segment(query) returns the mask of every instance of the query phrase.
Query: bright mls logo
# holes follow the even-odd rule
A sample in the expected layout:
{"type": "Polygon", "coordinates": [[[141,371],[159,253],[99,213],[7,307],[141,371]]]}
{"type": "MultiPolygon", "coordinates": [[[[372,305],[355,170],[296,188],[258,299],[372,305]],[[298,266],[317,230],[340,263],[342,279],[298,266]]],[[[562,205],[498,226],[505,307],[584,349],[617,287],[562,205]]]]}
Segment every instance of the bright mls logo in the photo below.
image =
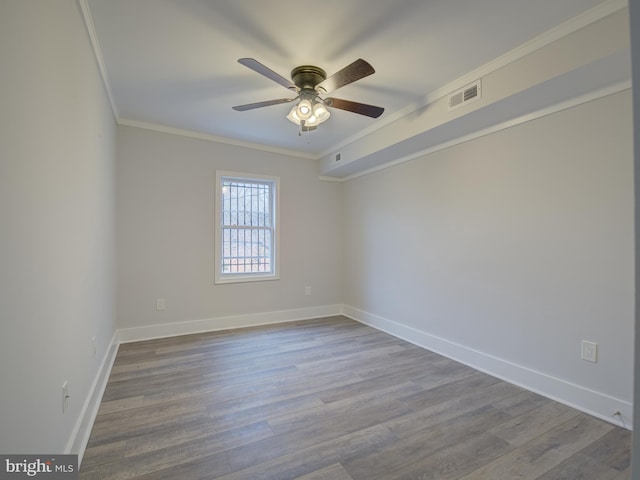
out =
{"type": "Polygon", "coordinates": [[[0,455],[0,480],[19,479],[26,479],[31,478],[53,480],[78,480],[78,455],[0,455]]]}

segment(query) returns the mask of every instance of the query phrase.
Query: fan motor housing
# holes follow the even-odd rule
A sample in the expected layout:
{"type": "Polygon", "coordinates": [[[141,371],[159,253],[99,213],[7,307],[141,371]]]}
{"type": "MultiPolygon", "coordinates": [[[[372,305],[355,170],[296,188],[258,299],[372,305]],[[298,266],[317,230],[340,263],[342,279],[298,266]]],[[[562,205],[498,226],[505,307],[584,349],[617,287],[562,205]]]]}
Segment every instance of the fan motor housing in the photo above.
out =
{"type": "Polygon", "coordinates": [[[301,90],[306,90],[310,89],[313,90],[316,86],[327,78],[326,72],[322,69],[318,67],[309,65],[305,65],[294,68],[291,72],[291,77],[294,84],[301,90]]]}

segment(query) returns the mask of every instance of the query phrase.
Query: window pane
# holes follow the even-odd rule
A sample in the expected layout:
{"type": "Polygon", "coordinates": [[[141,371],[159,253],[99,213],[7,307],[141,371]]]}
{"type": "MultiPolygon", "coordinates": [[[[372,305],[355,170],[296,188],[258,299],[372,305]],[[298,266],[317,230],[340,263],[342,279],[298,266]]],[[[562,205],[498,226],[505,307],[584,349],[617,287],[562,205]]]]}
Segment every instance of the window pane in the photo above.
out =
{"type": "Polygon", "coordinates": [[[274,182],[260,180],[252,181],[245,179],[221,177],[221,226],[221,239],[222,243],[220,250],[222,257],[220,264],[222,274],[273,273],[274,233],[273,229],[274,223],[273,214],[274,182]]]}
{"type": "Polygon", "coordinates": [[[244,182],[228,179],[222,181],[222,221],[224,226],[272,226],[271,209],[272,183],[254,183],[244,182]]]}
{"type": "Polygon", "coordinates": [[[223,273],[234,273],[271,272],[272,245],[272,234],[270,230],[258,228],[223,228],[223,248],[222,269],[223,273]]]}

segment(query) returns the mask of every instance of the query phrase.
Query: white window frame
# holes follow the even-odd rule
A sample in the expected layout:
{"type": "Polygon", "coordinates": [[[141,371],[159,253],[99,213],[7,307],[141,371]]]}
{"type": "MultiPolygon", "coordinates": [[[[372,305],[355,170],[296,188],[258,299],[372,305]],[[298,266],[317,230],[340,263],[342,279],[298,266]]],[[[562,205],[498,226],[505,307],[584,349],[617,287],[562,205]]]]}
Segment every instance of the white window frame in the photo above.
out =
{"type": "Polygon", "coordinates": [[[279,201],[280,181],[279,177],[219,170],[216,174],[215,225],[215,284],[220,284],[279,280],[279,244],[279,201]],[[272,187],[271,192],[272,233],[271,260],[272,271],[267,273],[260,272],[250,273],[226,273],[222,272],[223,254],[223,241],[222,182],[229,179],[247,182],[269,183],[272,187]]]}

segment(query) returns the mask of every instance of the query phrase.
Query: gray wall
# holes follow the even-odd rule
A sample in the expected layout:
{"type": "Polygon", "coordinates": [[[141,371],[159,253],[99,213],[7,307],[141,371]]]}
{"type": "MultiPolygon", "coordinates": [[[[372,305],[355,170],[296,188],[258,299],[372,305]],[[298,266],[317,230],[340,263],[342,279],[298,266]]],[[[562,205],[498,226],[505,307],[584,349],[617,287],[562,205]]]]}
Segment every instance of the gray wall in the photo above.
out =
{"type": "Polygon", "coordinates": [[[296,309],[303,309],[341,303],[341,225],[342,197],[340,183],[319,181],[314,161],[203,140],[121,126],[118,130],[117,209],[118,235],[118,318],[120,328],[166,325],[188,321],[208,320],[206,328],[242,326],[241,315],[296,309]],[[214,229],[215,173],[217,169],[252,174],[280,176],[280,280],[220,285],[214,285],[214,229]],[[166,311],[156,311],[156,300],[160,297],[166,299],[166,311]],[[217,318],[238,316],[238,323],[220,323],[217,318]],[[305,296],[305,286],[312,286],[312,296],[305,296]]]}
{"type": "Polygon", "coordinates": [[[0,389],[0,453],[54,453],[68,450],[82,416],[83,408],[115,330],[115,123],[76,2],[72,0],[6,0],[0,3],[0,177],[0,389]],[[70,398],[67,412],[63,415],[61,386],[66,379],[69,383],[70,398]],[[94,356],[92,342],[95,335],[97,348],[94,356]]]}
{"type": "Polygon", "coordinates": [[[611,413],[621,409],[627,426],[631,419],[634,303],[634,248],[631,92],[626,90],[350,181],[345,184],[345,304],[352,308],[353,315],[421,344],[609,419],[611,413]],[[580,346],[583,339],[599,343],[599,362],[593,365],[580,359],[580,346]]]}

